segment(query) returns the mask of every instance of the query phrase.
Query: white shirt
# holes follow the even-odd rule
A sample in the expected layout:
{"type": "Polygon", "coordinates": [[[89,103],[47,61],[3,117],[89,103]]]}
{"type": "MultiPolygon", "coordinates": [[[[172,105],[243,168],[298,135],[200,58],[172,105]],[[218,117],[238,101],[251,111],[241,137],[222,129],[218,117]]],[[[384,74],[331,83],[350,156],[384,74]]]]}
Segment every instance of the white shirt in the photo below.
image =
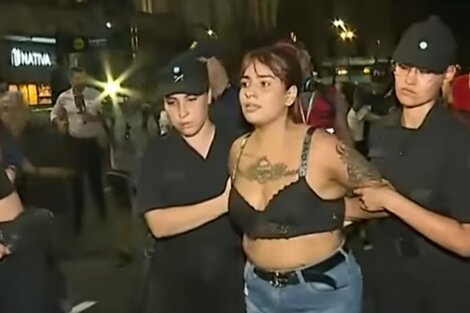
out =
{"type": "Polygon", "coordinates": [[[365,119],[368,113],[370,112],[371,108],[370,106],[364,105],[357,112],[351,108],[347,115],[347,122],[351,132],[352,137],[355,142],[359,142],[364,140],[364,129],[365,119]]]}
{"type": "MultiPolygon", "coordinates": [[[[101,138],[105,132],[103,125],[100,121],[85,121],[83,115],[79,113],[79,109],[76,106],[72,89],[69,89],[60,94],[51,114],[51,120],[58,117],[61,109],[65,109],[67,115],[69,126],[69,133],[72,137],[81,138],[101,138]]],[[[83,94],[86,110],[88,114],[96,116],[103,110],[99,99],[100,94],[97,90],[90,88],[85,88],[83,94]]]]}

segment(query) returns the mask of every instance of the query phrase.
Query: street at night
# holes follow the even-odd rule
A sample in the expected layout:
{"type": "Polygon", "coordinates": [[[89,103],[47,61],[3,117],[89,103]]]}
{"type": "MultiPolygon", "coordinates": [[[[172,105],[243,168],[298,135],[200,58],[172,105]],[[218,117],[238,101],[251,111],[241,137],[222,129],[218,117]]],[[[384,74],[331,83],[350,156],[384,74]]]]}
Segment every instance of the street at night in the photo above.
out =
{"type": "Polygon", "coordinates": [[[468,20],[469,0],[0,0],[0,313],[470,313],[470,266],[470,42],[468,20]]]}

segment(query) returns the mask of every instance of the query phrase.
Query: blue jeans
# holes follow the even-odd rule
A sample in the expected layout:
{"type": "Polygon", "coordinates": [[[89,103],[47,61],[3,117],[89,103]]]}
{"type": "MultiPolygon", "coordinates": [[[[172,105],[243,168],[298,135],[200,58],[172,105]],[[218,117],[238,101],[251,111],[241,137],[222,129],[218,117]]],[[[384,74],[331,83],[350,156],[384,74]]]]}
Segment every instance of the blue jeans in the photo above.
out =
{"type": "Polygon", "coordinates": [[[297,273],[300,283],[296,285],[287,285],[283,287],[274,287],[270,283],[259,278],[254,272],[254,266],[248,262],[245,268],[245,279],[246,285],[245,290],[247,309],[247,313],[360,313],[362,304],[362,276],[360,268],[355,259],[352,255],[341,251],[345,255],[346,260],[324,274],[332,278],[336,281],[336,288],[320,282],[306,282],[299,270],[297,273]]]}

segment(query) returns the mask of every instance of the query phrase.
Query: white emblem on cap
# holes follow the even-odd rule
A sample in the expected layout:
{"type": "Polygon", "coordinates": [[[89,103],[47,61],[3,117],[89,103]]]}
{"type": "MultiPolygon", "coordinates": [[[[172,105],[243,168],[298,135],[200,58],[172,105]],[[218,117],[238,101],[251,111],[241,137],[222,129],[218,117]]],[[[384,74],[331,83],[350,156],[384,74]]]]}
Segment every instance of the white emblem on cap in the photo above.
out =
{"type": "Polygon", "coordinates": [[[425,41],[420,41],[419,44],[419,48],[422,50],[426,50],[428,47],[428,43],[425,41]]]}
{"type": "Polygon", "coordinates": [[[176,66],[174,67],[173,68],[173,74],[174,82],[176,83],[183,80],[184,78],[184,74],[181,73],[181,71],[180,67],[176,66]]]}

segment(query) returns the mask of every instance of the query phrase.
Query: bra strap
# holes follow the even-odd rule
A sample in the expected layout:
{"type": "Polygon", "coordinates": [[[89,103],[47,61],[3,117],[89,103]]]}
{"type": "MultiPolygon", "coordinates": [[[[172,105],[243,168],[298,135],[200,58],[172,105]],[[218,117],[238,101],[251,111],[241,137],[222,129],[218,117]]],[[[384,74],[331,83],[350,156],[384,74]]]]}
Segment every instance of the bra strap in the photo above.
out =
{"type": "Polygon", "coordinates": [[[237,155],[235,165],[232,171],[232,175],[231,176],[232,182],[234,182],[239,165],[241,157],[243,153],[245,147],[247,143],[248,139],[251,135],[251,131],[250,133],[246,134],[242,140],[239,151],[237,155]]]}
{"type": "Polygon", "coordinates": [[[308,161],[311,143],[313,133],[315,129],[314,127],[310,127],[307,131],[304,138],[302,148],[301,159],[299,171],[299,177],[304,177],[307,175],[308,161]]]}

